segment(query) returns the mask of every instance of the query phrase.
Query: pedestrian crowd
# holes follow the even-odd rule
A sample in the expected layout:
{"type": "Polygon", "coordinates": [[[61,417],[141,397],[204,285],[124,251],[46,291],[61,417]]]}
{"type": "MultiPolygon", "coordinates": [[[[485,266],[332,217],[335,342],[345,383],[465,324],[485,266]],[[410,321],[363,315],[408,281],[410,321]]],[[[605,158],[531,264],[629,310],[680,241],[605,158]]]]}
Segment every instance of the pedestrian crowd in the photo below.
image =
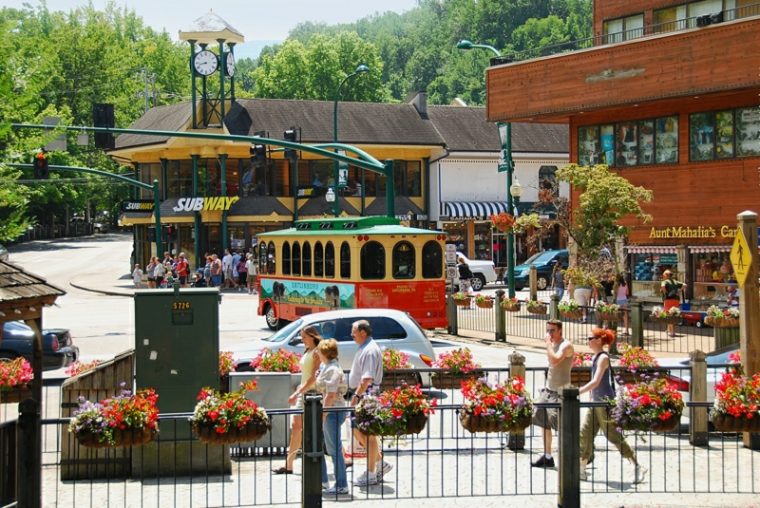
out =
{"type": "Polygon", "coordinates": [[[254,254],[225,249],[225,253],[221,260],[216,253],[207,253],[203,255],[204,264],[200,265],[196,271],[191,271],[190,264],[184,252],[173,258],[170,252],[164,252],[163,259],[159,260],[157,256],[153,256],[143,270],[139,264],[135,264],[132,274],[133,283],[135,288],[163,288],[172,287],[176,281],[182,287],[217,287],[221,289],[226,288],[241,291],[247,290],[249,294],[257,294],[255,286],[257,271],[254,254]]]}

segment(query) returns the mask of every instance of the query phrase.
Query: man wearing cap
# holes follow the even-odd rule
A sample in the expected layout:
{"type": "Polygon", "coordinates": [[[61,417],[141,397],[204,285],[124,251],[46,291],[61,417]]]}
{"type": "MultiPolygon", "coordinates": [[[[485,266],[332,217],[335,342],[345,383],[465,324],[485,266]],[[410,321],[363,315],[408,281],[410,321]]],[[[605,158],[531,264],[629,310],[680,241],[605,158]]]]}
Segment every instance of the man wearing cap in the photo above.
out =
{"type": "MultiPolygon", "coordinates": [[[[686,286],[686,284],[682,282],[674,280],[672,272],[668,269],[663,272],[663,279],[661,283],[661,291],[663,298],[663,307],[665,311],[680,305],[680,296],[681,292],[686,286]]],[[[674,323],[668,323],[667,328],[667,332],[670,337],[675,337],[674,327],[674,323]]]]}

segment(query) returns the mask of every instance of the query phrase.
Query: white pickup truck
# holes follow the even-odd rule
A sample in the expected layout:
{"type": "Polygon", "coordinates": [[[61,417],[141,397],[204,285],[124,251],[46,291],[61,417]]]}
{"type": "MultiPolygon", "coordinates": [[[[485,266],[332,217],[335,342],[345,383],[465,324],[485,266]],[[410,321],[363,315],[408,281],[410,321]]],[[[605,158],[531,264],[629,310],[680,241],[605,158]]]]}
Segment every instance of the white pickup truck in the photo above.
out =
{"type": "MultiPolygon", "coordinates": [[[[494,264],[492,261],[484,260],[471,260],[460,252],[456,252],[457,258],[464,258],[474,276],[471,281],[473,291],[479,291],[488,283],[492,283],[496,281],[497,277],[494,264]]],[[[459,283],[458,276],[454,280],[454,285],[458,287],[459,283]]]]}

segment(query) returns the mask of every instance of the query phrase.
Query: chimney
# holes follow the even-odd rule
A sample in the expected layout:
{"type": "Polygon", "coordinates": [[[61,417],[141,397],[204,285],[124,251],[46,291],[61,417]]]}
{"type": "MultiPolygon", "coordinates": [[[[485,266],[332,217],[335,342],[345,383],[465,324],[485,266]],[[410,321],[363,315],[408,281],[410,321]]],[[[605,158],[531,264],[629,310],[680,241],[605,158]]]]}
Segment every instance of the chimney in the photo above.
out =
{"type": "Polygon", "coordinates": [[[410,101],[417,111],[421,118],[426,119],[428,118],[427,107],[427,96],[426,91],[418,91],[414,97],[410,101]]]}

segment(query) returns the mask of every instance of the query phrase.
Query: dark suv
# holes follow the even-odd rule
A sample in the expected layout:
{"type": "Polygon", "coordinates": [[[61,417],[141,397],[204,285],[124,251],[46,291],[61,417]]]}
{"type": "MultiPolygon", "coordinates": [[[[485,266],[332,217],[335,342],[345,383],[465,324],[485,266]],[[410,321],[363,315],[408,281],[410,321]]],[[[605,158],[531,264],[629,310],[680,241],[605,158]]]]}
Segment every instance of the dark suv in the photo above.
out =
{"type": "Polygon", "coordinates": [[[568,267],[569,253],[565,248],[558,250],[551,250],[538,253],[529,258],[526,262],[515,267],[515,290],[521,290],[529,285],[529,275],[531,266],[535,266],[537,273],[537,289],[544,290],[551,286],[551,278],[553,267],[553,262],[557,259],[560,263],[562,268],[568,267]]]}

